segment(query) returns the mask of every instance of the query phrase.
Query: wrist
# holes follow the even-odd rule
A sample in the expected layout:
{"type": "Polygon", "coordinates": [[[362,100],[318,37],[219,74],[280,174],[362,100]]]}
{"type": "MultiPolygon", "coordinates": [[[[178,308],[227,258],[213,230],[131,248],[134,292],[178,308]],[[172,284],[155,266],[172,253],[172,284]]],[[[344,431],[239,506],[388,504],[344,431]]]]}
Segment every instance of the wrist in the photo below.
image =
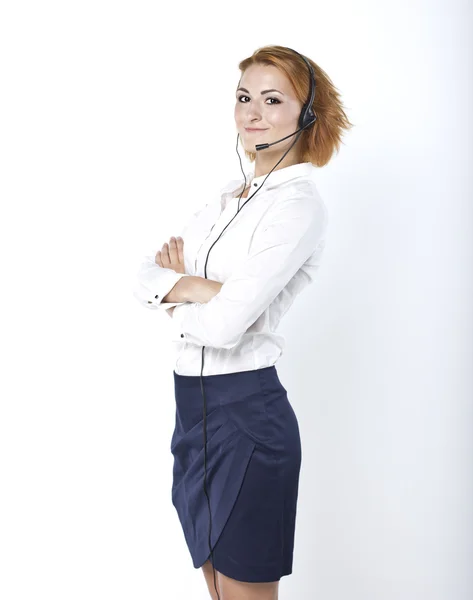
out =
{"type": "Polygon", "coordinates": [[[223,284],[217,281],[197,276],[189,276],[182,279],[186,279],[185,291],[182,293],[185,293],[187,302],[197,302],[202,304],[210,301],[214,296],[218,294],[223,284]]]}
{"type": "Polygon", "coordinates": [[[187,280],[190,279],[190,276],[182,276],[173,287],[163,299],[162,302],[164,303],[179,302],[177,303],[189,301],[187,299],[189,286],[187,280]]]}
{"type": "Polygon", "coordinates": [[[182,277],[178,283],[182,284],[180,292],[181,300],[179,301],[186,302],[192,302],[193,290],[195,288],[195,284],[194,280],[198,278],[188,275],[189,276],[182,277]]]}

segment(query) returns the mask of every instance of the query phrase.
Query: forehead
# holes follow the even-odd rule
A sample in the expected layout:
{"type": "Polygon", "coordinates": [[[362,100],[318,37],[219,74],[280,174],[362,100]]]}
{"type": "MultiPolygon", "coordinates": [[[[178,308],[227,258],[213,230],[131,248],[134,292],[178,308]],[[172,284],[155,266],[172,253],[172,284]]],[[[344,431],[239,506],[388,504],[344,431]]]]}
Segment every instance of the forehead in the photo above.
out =
{"type": "Polygon", "coordinates": [[[291,83],[284,73],[276,67],[272,65],[263,65],[255,64],[247,68],[244,72],[239,82],[239,86],[245,87],[251,92],[258,92],[265,89],[274,88],[288,95],[291,95],[291,83]]]}

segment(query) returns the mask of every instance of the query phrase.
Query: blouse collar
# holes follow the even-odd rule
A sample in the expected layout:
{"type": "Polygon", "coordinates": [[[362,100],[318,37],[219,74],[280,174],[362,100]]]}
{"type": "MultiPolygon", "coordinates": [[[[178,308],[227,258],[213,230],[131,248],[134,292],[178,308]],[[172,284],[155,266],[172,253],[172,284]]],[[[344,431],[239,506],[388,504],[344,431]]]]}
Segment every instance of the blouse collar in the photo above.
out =
{"type": "MultiPolygon", "coordinates": [[[[283,183],[299,177],[311,177],[316,167],[310,162],[302,162],[279,169],[271,172],[268,177],[268,173],[254,178],[254,169],[246,173],[246,186],[251,185],[254,190],[262,184],[267,176],[267,180],[262,187],[267,190],[278,186],[283,183]]],[[[234,194],[244,186],[244,178],[230,181],[225,187],[221,189],[221,193],[225,195],[234,194]]]]}

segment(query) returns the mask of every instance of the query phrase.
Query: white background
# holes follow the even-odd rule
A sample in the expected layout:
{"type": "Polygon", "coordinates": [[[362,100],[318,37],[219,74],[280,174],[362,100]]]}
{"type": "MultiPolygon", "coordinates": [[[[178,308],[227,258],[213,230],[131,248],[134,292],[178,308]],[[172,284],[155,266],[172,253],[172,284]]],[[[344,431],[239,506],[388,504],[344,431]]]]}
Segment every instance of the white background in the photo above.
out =
{"type": "Polygon", "coordinates": [[[174,421],[173,355],[170,351],[170,318],[166,313],[144,310],[131,295],[140,258],[177,234],[186,217],[216,196],[229,179],[241,176],[233,113],[240,61],[265,44],[287,45],[312,58],[334,80],[354,127],[331,162],[319,171],[318,188],[329,210],[328,243],[316,283],[299,297],[279,328],[288,342],[277,369],[300,422],[303,450],[293,574],[280,580],[280,600],[469,600],[473,592],[472,569],[472,391],[472,69],[472,5],[465,0],[376,2],[169,3],[85,1],[77,2],[3,2],[0,11],[1,332],[0,497],[0,596],[5,600],[203,599],[209,597],[201,570],[194,570],[171,498],[172,457],[169,448],[174,421]]]}

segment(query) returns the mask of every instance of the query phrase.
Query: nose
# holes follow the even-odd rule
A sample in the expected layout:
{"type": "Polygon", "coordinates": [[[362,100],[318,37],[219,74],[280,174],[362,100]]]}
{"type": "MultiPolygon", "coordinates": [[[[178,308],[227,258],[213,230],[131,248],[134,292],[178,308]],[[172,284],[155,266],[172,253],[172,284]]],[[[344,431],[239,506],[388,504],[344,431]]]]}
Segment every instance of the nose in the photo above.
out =
{"type": "Polygon", "coordinates": [[[261,112],[258,108],[255,102],[250,104],[252,105],[248,107],[247,112],[247,122],[255,120],[261,120],[261,112]]]}

